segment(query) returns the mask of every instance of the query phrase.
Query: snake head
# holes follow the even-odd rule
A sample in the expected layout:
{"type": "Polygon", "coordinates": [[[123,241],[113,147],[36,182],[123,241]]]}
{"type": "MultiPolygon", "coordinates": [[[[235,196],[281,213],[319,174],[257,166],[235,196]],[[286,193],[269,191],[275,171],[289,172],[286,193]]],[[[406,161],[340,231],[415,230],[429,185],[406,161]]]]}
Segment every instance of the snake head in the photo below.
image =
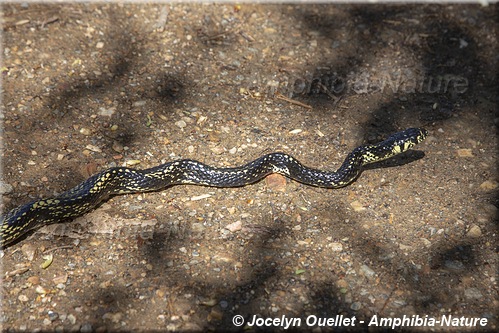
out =
{"type": "Polygon", "coordinates": [[[407,136],[408,136],[407,140],[415,142],[414,143],[414,145],[418,144],[425,140],[428,135],[428,131],[426,129],[422,128],[411,128],[407,130],[407,136]]]}
{"type": "Polygon", "coordinates": [[[390,145],[394,154],[398,154],[406,151],[425,140],[428,135],[428,131],[423,128],[410,128],[400,132],[399,132],[389,137],[385,142],[389,142],[390,145]]]}

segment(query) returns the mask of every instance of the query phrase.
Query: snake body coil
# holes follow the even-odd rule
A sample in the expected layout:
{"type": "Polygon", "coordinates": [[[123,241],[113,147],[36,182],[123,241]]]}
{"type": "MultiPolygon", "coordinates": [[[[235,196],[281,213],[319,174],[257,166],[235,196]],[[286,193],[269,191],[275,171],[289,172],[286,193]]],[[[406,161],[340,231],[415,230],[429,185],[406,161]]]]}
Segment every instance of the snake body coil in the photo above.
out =
{"type": "Polygon", "coordinates": [[[338,188],[346,186],[355,180],[364,165],[386,159],[406,151],[426,138],[427,130],[419,128],[410,128],[391,136],[379,144],[358,146],[347,157],[339,169],[335,172],[323,171],[306,167],[290,155],[282,153],[270,153],[242,166],[230,168],[215,168],[194,160],[185,159],[171,162],[147,169],[139,170],[123,167],[110,168],[94,175],[75,187],[53,198],[37,200],[15,208],[0,218],[0,246],[4,246],[15,241],[28,231],[36,227],[74,218],[84,214],[112,195],[160,190],[172,185],[185,184],[192,184],[219,187],[238,187],[254,183],[272,173],[277,173],[308,185],[327,188],[338,188]]]}

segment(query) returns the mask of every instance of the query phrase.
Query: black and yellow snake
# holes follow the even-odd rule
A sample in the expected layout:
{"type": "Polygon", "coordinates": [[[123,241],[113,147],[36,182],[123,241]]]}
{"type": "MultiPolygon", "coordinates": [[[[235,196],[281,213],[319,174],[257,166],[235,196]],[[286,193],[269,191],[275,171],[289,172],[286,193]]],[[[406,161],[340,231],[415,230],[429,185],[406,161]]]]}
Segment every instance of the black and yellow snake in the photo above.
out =
{"type": "Polygon", "coordinates": [[[112,195],[160,190],[172,185],[185,184],[192,184],[219,187],[238,187],[254,183],[272,173],[277,173],[308,185],[327,188],[338,188],[346,186],[355,180],[364,165],[383,160],[406,151],[425,139],[428,133],[423,128],[410,128],[395,134],[377,144],[359,146],[350,153],[336,172],[323,171],[306,167],[289,155],[282,153],[270,153],[242,166],[230,168],[215,168],[194,160],[185,159],[171,162],[147,169],[139,170],[123,167],[110,168],[94,175],[75,187],[53,198],[36,200],[13,209],[0,218],[0,246],[4,246],[17,240],[27,232],[33,228],[74,218],[84,214],[112,195]]]}

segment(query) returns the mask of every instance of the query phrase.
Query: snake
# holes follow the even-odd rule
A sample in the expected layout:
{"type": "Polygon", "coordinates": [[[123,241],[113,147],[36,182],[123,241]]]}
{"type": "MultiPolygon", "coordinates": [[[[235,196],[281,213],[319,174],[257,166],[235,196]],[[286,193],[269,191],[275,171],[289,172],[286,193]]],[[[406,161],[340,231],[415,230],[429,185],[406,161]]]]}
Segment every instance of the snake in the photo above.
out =
{"type": "Polygon", "coordinates": [[[174,185],[189,184],[223,188],[240,187],[255,183],[273,173],[280,174],[298,182],[312,186],[333,189],[344,187],[355,181],[365,165],[384,160],[409,150],[427,138],[428,131],[422,128],[410,128],[391,135],[385,140],[376,144],[367,144],[359,146],[351,151],[337,171],[325,171],[308,167],[290,155],[280,152],[275,152],[264,155],[242,166],[217,168],[192,159],[176,160],[142,170],[125,167],[112,167],[95,174],[73,188],[54,197],[32,201],[11,210],[0,218],[0,246],[4,247],[17,241],[30,230],[46,225],[70,220],[85,214],[110,197],[116,195],[163,190],[174,185]]]}

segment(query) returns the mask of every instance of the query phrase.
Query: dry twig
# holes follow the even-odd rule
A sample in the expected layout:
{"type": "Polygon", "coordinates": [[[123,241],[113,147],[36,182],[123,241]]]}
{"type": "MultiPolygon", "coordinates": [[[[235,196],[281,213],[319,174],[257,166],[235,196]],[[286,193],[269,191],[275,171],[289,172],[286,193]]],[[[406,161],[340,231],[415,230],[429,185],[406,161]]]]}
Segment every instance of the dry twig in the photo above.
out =
{"type": "Polygon", "coordinates": [[[305,104],[293,99],[291,99],[279,93],[276,93],[275,95],[278,99],[286,101],[293,104],[301,106],[308,109],[312,109],[312,106],[305,104]]]}

